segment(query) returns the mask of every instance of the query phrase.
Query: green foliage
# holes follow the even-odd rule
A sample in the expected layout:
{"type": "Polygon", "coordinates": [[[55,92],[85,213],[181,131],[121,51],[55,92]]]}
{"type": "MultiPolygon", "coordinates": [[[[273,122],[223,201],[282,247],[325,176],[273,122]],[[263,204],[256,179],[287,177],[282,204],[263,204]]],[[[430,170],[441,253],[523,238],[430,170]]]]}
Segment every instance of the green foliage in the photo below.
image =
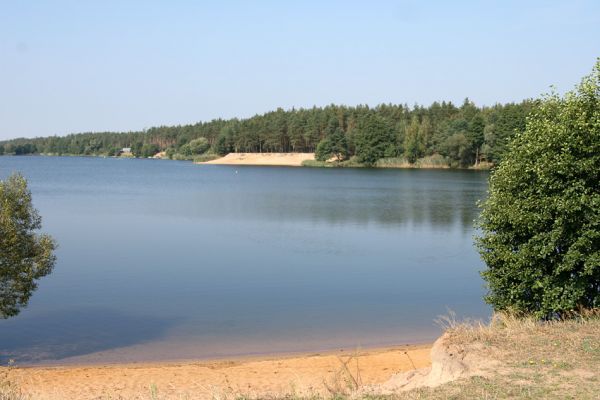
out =
{"type": "Polygon", "coordinates": [[[210,147],[210,145],[207,139],[203,137],[200,137],[189,142],[189,149],[191,153],[191,155],[199,155],[205,153],[210,147]]]}
{"type": "Polygon", "coordinates": [[[131,153],[136,157],[142,157],[142,149],[144,145],[144,142],[140,140],[137,140],[131,147],[131,153]]]}
{"type": "Polygon", "coordinates": [[[214,160],[220,158],[221,156],[217,154],[209,153],[203,153],[205,154],[198,155],[193,158],[193,161],[196,162],[204,162],[214,160]]]}
{"type": "Polygon", "coordinates": [[[325,161],[332,157],[332,145],[331,140],[329,137],[325,137],[325,138],[321,140],[317,146],[315,153],[315,160],[320,161],[325,161]]]}
{"type": "Polygon", "coordinates": [[[165,154],[166,158],[171,159],[173,159],[176,152],[174,147],[169,147],[165,150],[165,154]]]}
{"type": "Polygon", "coordinates": [[[412,166],[408,159],[403,156],[399,157],[385,157],[378,160],[375,164],[376,167],[381,168],[407,168],[412,166]]]}
{"type": "Polygon", "coordinates": [[[225,134],[220,134],[217,138],[216,142],[213,146],[213,151],[217,154],[221,155],[225,155],[231,152],[232,148],[228,136],[225,134]]]}
{"type": "Polygon", "coordinates": [[[325,168],[332,167],[336,167],[340,165],[335,165],[331,163],[325,161],[315,160],[305,160],[300,164],[304,167],[325,168]]]}
{"type": "Polygon", "coordinates": [[[332,167],[360,168],[366,166],[359,162],[356,157],[351,157],[351,158],[338,162],[333,163],[324,161],[312,160],[305,160],[302,162],[302,166],[307,167],[317,167],[321,168],[323,167],[327,168],[332,167]]]}
{"type": "Polygon", "coordinates": [[[37,147],[34,143],[30,143],[26,142],[26,143],[13,144],[9,144],[5,150],[6,153],[10,153],[16,155],[25,155],[34,154],[38,152],[37,147]]]}
{"type": "Polygon", "coordinates": [[[349,152],[346,137],[341,129],[337,127],[318,144],[315,154],[315,159],[318,161],[325,161],[333,157],[335,157],[338,162],[342,161],[348,157],[349,152]]]}
{"type": "Polygon", "coordinates": [[[130,147],[135,157],[147,157],[168,149],[168,157],[189,160],[208,151],[223,155],[232,152],[317,152],[324,158],[327,154],[346,160],[354,156],[367,160],[367,164],[373,164],[379,158],[406,157],[414,163],[420,158],[448,152],[450,143],[455,150],[457,136],[448,142],[449,138],[461,133],[468,143],[461,143],[460,155],[454,151],[452,164],[466,166],[480,161],[499,162],[505,154],[507,144],[514,135],[524,129],[526,116],[534,103],[527,101],[517,104],[495,105],[491,107],[477,107],[467,98],[459,108],[450,102],[434,103],[428,107],[382,104],[373,108],[362,105],[352,107],[336,105],[306,109],[277,110],[245,119],[215,120],[180,126],[161,126],[142,131],[84,133],[29,139],[21,138],[0,142],[5,154],[22,155],[36,153],[59,155],[117,155],[122,148],[130,147]]]}
{"type": "Polygon", "coordinates": [[[415,116],[411,119],[411,123],[406,130],[404,140],[404,153],[406,158],[410,163],[414,163],[417,159],[423,156],[425,151],[425,141],[423,136],[421,133],[420,124],[417,117],[415,116]]]}
{"type": "Polygon", "coordinates": [[[455,163],[457,163],[461,166],[465,166],[469,164],[470,160],[471,150],[471,144],[466,137],[464,133],[456,133],[451,136],[447,138],[442,149],[442,153],[449,158],[455,163]]]}
{"type": "Polygon", "coordinates": [[[55,262],[54,252],[56,245],[50,236],[34,232],[41,228],[41,218],[33,206],[30,192],[27,187],[27,181],[20,175],[13,175],[4,181],[0,181],[0,318],[7,318],[18,314],[20,309],[25,306],[37,285],[36,281],[51,272],[55,262]]]}
{"type": "Polygon", "coordinates": [[[5,151],[5,149],[3,145],[0,145],[0,156],[3,155],[4,155],[5,151]]]}
{"type": "Polygon", "coordinates": [[[481,147],[484,142],[484,136],[485,122],[483,118],[480,114],[476,114],[468,123],[467,136],[469,140],[475,148],[481,147]]]}
{"type": "Polygon", "coordinates": [[[577,89],[561,98],[556,94],[551,94],[538,103],[527,120],[525,132],[517,136],[510,146],[506,157],[491,176],[489,197],[484,203],[479,222],[482,232],[477,242],[481,255],[488,268],[482,273],[488,284],[489,293],[486,299],[496,310],[513,310],[543,317],[562,313],[582,307],[600,307],[600,59],[592,74],[584,79],[577,89]]]}
{"type": "MultiPolygon", "coordinates": [[[[193,153],[192,152],[189,143],[187,144],[185,144],[179,148],[178,156],[179,155],[180,157],[178,158],[185,159],[186,159],[192,156],[193,153]]],[[[177,158],[179,157],[174,157],[177,158]]]]}
{"type": "Polygon", "coordinates": [[[356,139],[356,154],[358,161],[367,165],[374,165],[377,160],[384,157],[387,149],[391,146],[394,146],[396,137],[390,124],[380,115],[373,113],[368,113],[359,120],[358,127],[358,131],[356,139]]]}
{"type": "Polygon", "coordinates": [[[160,147],[157,144],[153,143],[146,143],[142,145],[140,152],[140,156],[144,158],[152,157],[160,151],[160,147]]]}

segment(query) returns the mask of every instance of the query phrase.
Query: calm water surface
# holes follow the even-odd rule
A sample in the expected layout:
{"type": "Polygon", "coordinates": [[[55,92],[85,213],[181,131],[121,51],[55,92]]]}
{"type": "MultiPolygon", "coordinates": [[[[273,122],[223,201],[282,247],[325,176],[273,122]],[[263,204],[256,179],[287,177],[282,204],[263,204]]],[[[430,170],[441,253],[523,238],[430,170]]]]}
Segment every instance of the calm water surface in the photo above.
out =
{"type": "Polygon", "coordinates": [[[304,351],[424,342],[434,339],[441,332],[434,320],[450,308],[461,316],[486,317],[490,312],[481,299],[485,289],[478,272],[483,266],[473,247],[473,221],[477,212],[476,201],[485,195],[488,174],[476,171],[325,169],[199,165],[174,161],[61,157],[0,157],[0,178],[18,170],[28,178],[35,203],[43,218],[43,228],[59,242],[55,272],[42,279],[27,308],[17,317],[0,321],[0,362],[12,358],[18,363],[69,362],[111,362],[220,357],[273,352],[304,351]]]}

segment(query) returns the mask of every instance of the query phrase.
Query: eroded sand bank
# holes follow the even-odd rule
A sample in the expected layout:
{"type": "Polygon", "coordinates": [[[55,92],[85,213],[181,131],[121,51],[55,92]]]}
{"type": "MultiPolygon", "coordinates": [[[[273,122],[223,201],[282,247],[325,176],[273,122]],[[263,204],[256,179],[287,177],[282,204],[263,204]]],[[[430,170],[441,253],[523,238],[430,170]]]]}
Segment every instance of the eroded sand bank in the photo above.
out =
{"type": "Polygon", "coordinates": [[[154,392],[158,399],[199,399],[234,398],[240,395],[259,397],[290,394],[303,395],[318,394],[327,395],[333,387],[349,385],[348,381],[354,379],[365,385],[385,382],[395,373],[426,367],[430,364],[430,344],[359,351],[340,351],[317,354],[245,358],[209,361],[103,365],[12,368],[2,368],[2,375],[6,374],[8,379],[21,387],[24,393],[36,399],[149,399],[154,392]]]}

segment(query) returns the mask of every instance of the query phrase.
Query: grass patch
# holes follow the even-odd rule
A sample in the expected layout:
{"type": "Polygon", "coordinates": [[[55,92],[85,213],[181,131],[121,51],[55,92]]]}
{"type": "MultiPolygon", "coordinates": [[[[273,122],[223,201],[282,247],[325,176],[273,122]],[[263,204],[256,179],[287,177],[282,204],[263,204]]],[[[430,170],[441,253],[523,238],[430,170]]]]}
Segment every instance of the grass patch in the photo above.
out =
{"type": "Polygon", "coordinates": [[[449,383],[433,389],[425,388],[378,398],[383,399],[476,399],[599,399],[600,385],[598,376],[600,369],[600,311],[596,311],[584,313],[571,320],[543,322],[533,318],[518,318],[506,315],[496,315],[489,324],[475,323],[455,323],[452,318],[446,320],[449,334],[452,342],[470,347],[477,347],[483,357],[500,361],[500,365],[489,376],[472,378],[449,383]]]}
{"type": "Polygon", "coordinates": [[[307,160],[303,161],[301,165],[305,167],[324,168],[334,168],[338,167],[355,168],[361,168],[366,167],[366,165],[357,161],[356,157],[351,157],[350,159],[338,162],[339,161],[329,161],[307,160]]]}
{"type": "MultiPolygon", "coordinates": [[[[451,168],[450,161],[445,157],[437,154],[419,159],[414,163],[410,163],[405,157],[395,157],[381,158],[371,167],[378,168],[421,168],[425,169],[429,168],[436,169],[444,169],[451,168]]],[[[357,161],[356,157],[351,158],[340,162],[334,161],[327,161],[307,160],[302,163],[302,166],[309,167],[318,167],[323,168],[342,167],[365,168],[370,167],[357,161]]]]}
{"type": "Polygon", "coordinates": [[[419,168],[450,168],[450,163],[449,159],[443,156],[438,154],[433,155],[424,157],[417,160],[414,164],[419,168]]]}
{"type": "Polygon", "coordinates": [[[384,158],[380,159],[375,163],[375,167],[382,168],[415,168],[415,164],[411,164],[406,158],[402,157],[390,157],[388,158],[384,158]]]}
{"type": "Polygon", "coordinates": [[[450,163],[447,158],[438,154],[424,157],[417,160],[414,163],[410,163],[405,157],[383,158],[376,162],[375,166],[381,168],[432,168],[436,169],[441,168],[450,168],[450,163]]]}
{"type": "Polygon", "coordinates": [[[339,163],[335,162],[331,162],[314,160],[305,160],[300,164],[304,167],[321,168],[325,168],[340,167],[339,163]]]}
{"type": "Polygon", "coordinates": [[[214,160],[223,157],[219,155],[212,153],[207,153],[199,155],[198,155],[193,158],[193,161],[196,162],[205,162],[214,160]]]}
{"type": "Polygon", "coordinates": [[[483,161],[479,163],[468,168],[471,168],[469,169],[482,170],[491,170],[495,165],[492,163],[484,161],[483,161]]]}

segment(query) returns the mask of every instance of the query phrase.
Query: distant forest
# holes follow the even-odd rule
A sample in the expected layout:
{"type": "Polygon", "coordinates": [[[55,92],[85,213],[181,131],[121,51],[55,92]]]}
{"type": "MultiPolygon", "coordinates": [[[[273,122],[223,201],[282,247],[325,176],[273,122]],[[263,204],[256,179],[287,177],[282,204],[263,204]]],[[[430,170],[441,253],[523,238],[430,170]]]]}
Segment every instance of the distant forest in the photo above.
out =
{"type": "Polygon", "coordinates": [[[153,127],[144,131],[124,132],[91,132],[29,139],[21,138],[0,142],[0,154],[24,155],[28,154],[118,156],[124,148],[130,148],[134,157],[150,157],[163,150],[170,159],[204,159],[233,152],[316,152],[317,160],[335,160],[340,163],[350,160],[358,164],[377,165],[379,161],[388,159],[413,164],[424,160],[453,167],[466,167],[481,163],[496,163],[501,160],[514,133],[524,130],[527,115],[534,104],[534,100],[526,100],[520,103],[499,104],[488,107],[478,107],[466,98],[462,105],[457,106],[450,102],[436,102],[428,107],[384,104],[373,107],[362,105],[353,107],[332,105],[307,109],[278,110],[244,119],[219,119],[187,125],[153,127]]]}

